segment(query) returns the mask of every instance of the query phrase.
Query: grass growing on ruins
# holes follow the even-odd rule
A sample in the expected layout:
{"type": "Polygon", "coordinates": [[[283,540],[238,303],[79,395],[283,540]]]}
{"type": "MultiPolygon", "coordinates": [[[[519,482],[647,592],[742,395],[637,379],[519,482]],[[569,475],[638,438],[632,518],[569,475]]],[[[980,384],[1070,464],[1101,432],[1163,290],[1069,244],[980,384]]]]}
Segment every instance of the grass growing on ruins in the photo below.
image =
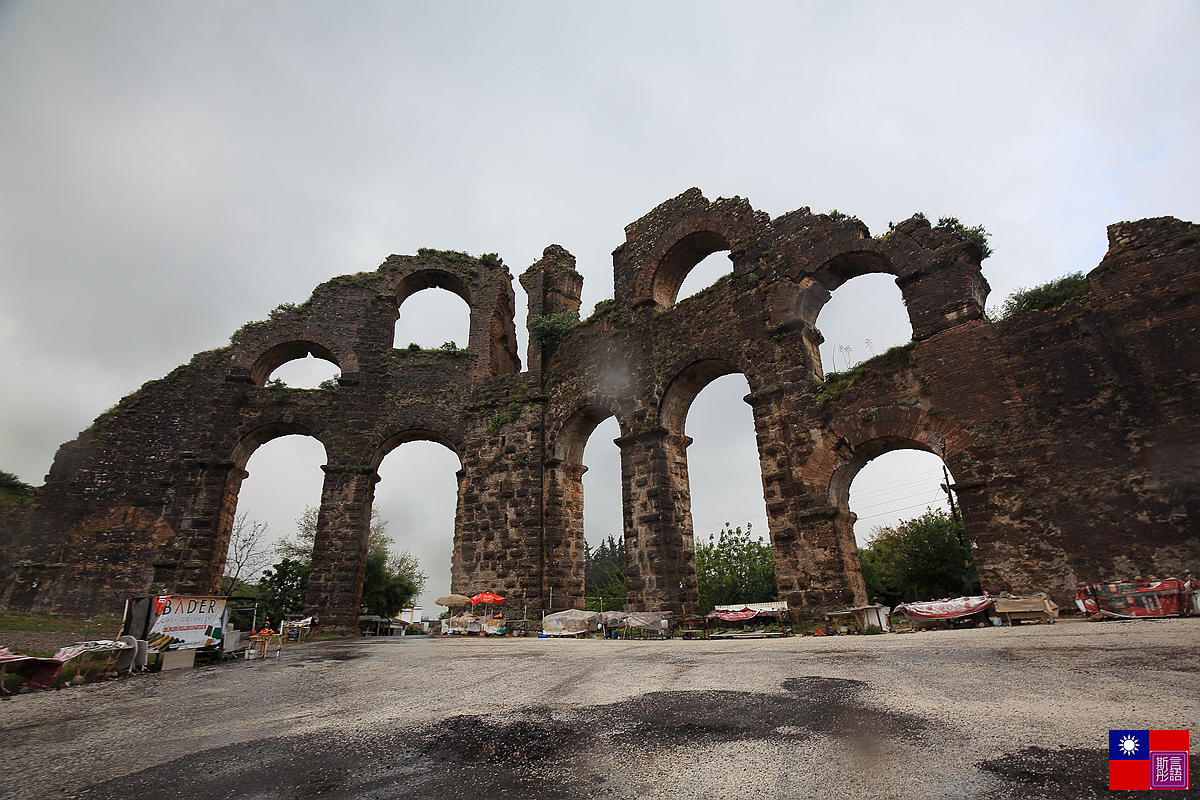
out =
{"type": "Polygon", "coordinates": [[[1087,292],[1090,288],[1089,281],[1080,270],[1032,288],[1020,288],[1013,292],[994,315],[999,320],[1010,319],[1035,310],[1047,310],[1058,306],[1070,299],[1087,292]]]}
{"type": "Polygon", "coordinates": [[[862,362],[843,372],[831,372],[826,374],[824,382],[820,384],[816,399],[819,404],[827,404],[860,380],[889,375],[916,365],[915,341],[903,345],[895,346],[884,352],[862,362]]]}

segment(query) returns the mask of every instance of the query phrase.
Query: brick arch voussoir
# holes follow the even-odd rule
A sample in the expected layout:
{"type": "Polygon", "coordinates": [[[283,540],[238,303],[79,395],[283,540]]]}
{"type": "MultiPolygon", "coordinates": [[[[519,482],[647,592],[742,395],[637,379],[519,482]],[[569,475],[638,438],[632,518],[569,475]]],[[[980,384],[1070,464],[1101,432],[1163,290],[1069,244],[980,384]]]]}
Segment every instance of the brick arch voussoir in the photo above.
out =
{"type": "MultiPolygon", "coordinates": [[[[718,200],[704,208],[675,219],[644,253],[643,265],[638,273],[631,304],[651,302],[664,306],[673,304],[680,285],[692,267],[710,253],[737,249],[763,225],[765,215],[752,209],[749,204],[739,198],[718,200]],[[680,271],[676,258],[688,265],[680,271]]],[[[734,273],[751,271],[753,265],[740,259],[734,262],[734,273]]]]}
{"type": "Polygon", "coordinates": [[[949,462],[971,444],[971,436],[957,426],[914,406],[893,405],[871,408],[834,418],[821,434],[817,445],[805,463],[803,477],[804,483],[816,490],[828,491],[831,505],[844,505],[850,484],[860,469],[871,460],[888,452],[905,449],[923,450],[934,454],[949,462]]]}
{"type": "Polygon", "coordinates": [[[414,425],[397,431],[386,436],[375,449],[370,461],[371,467],[377,470],[386,456],[403,445],[415,441],[429,441],[442,445],[454,453],[459,460],[460,469],[462,465],[463,442],[453,431],[440,429],[436,426],[414,425]]]}
{"type": "Polygon", "coordinates": [[[310,437],[321,443],[326,455],[327,461],[332,461],[332,438],[324,421],[300,418],[293,413],[282,412],[277,416],[267,413],[260,414],[239,426],[234,433],[235,442],[230,453],[230,459],[239,469],[244,469],[250,458],[262,445],[284,436],[295,435],[310,437]]]}
{"type": "Polygon", "coordinates": [[[866,243],[859,242],[857,247],[830,254],[813,270],[789,285],[790,292],[782,303],[775,304],[773,310],[787,317],[771,320],[775,325],[799,321],[812,328],[816,328],[820,312],[836,290],[852,279],[869,274],[884,274],[899,278],[899,270],[889,257],[876,246],[864,247],[864,243],[874,245],[874,239],[866,243]]]}
{"type": "Polygon", "coordinates": [[[259,342],[254,350],[238,352],[234,357],[234,363],[248,370],[252,381],[257,385],[262,386],[274,371],[287,362],[310,355],[334,363],[343,374],[357,373],[360,369],[358,358],[352,348],[340,337],[318,326],[305,325],[298,328],[282,331],[259,342]]]}
{"type": "Polygon", "coordinates": [[[408,298],[420,291],[431,288],[439,288],[452,292],[461,298],[469,307],[474,308],[477,292],[473,284],[478,281],[466,278],[447,268],[437,267],[424,263],[409,265],[397,272],[392,279],[392,290],[395,295],[397,307],[401,306],[408,298]]]}
{"type": "Polygon", "coordinates": [[[571,411],[552,420],[547,432],[547,440],[552,443],[548,450],[549,457],[574,466],[581,466],[584,449],[596,427],[611,417],[616,417],[621,435],[625,435],[633,429],[626,411],[619,406],[615,410],[607,400],[595,397],[584,397],[570,407],[571,411]]]}
{"type": "Polygon", "coordinates": [[[743,374],[753,393],[755,386],[765,384],[765,379],[758,374],[758,368],[739,351],[733,349],[709,350],[696,348],[676,358],[662,373],[666,376],[655,393],[658,423],[663,429],[679,434],[683,433],[687,414],[692,404],[701,391],[717,378],[732,374],[743,374]]]}

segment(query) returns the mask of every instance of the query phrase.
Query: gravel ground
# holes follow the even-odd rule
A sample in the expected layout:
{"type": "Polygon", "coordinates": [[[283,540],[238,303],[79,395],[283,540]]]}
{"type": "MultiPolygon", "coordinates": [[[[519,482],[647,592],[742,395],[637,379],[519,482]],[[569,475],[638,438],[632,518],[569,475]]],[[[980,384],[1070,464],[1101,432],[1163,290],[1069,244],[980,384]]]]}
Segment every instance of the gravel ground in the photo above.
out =
{"type": "MultiPolygon", "coordinates": [[[[1045,625],[878,636],[709,641],[382,638],[333,640],[289,647],[279,659],[156,674],[19,697],[0,704],[0,727],[6,751],[0,785],[1,798],[309,798],[752,798],[1063,798],[1107,798],[1107,729],[1200,729],[1200,617],[1173,620],[1045,625]]],[[[1193,791],[1161,793],[1174,799],[1200,796],[1193,791]]]]}

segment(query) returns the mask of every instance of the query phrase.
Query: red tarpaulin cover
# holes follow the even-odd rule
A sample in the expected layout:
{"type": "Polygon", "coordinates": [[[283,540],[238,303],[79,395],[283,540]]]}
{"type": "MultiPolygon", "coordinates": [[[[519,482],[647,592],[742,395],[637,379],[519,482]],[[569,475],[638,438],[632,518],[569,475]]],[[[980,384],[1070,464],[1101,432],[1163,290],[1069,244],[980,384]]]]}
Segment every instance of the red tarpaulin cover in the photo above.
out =
{"type": "Polygon", "coordinates": [[[85,646],[74,645],[60,648],[53,657],[47,658],[33,657],[11,651],[6,647],[0,647],[0,663],[14,666],[11,672],[27,677],[29,688],[49,688],[55,684],[62,669],[66,662],[85,651],[85,646]]]}
{"type": "Polygon", "coordinates": [[[995,597],[985,596],[962,597],[950,600],[900,604],[896,610],[903,612],[908,618],[929,619],[953,619],[969,616],[991,607],[995,602],[995,597]]]}
{"type": "Polygon", "coordinates": [[[708,619],[718,618],[725,621],[734,622],[747,620],[757,616],[759,612],[750,609],[746,609],[741,611],[714,611],[707,615],[708,619]]]}
{"type": "Polygon", "coordinates": [[[1187,613],[1193,590],[1192,583],[1173,579],[1159,581],[1139,580],[1089,584],[1077,588],[1076,603],[1084,613],[1091,614],[1102,612],[1124,617],[1161,617],[1178,616],[1187,613]]]}

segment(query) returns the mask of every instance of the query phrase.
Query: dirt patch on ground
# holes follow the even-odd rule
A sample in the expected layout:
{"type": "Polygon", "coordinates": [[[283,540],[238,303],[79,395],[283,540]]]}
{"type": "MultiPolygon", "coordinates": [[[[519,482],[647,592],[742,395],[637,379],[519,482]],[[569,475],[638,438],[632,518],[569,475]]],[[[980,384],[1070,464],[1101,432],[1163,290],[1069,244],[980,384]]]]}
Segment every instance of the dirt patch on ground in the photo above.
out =
{"type": "Polygon", "coordinates": [[[110,638],[113,634],[109,631],[97,631],[87,638],[78,631],[0,631],[0,646],[6,646],[14,652],[27,653],[47,653],[52,654],[62,647],[89,639],[110,638]]]}
{"type": "Polygon", "coordinates": [[[90,788],[78,796],[96,800],[134,796],[165,798],[211,796],[359,798],[386,797],[458,800],[463,797],[517,796],[533,800],[627,796],[633,753],[668,755],[676,748],[739,747],[751,742],[791,743],[823,737],[854,741],[858,747],[894,739],[920,740],[935,724],[919,717],[872,707],[864,698],[869,688],[863,681],[806,676],[784,682],[785,693],[729,691],[653,692],[631,701],[571,709],[531,708],[518,714],[460,715],[428,725],[393,728],[382,735],[349,739],[320,735],[272,738],[220,750],[194,754],[90,788]]]}

